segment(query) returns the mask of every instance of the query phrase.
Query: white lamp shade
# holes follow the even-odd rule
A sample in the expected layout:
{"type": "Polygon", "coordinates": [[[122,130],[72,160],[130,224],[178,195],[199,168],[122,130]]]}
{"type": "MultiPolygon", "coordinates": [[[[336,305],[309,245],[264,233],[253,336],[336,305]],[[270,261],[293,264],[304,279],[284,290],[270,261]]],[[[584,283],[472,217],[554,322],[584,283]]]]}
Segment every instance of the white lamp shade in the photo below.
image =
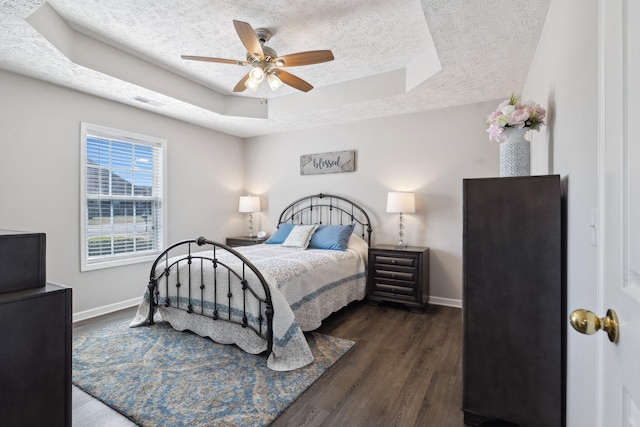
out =
{"type": "Polygon", "coordinates": [[[415,213],[415,198],[414,193],[410,192],[388,192],[386,212],[391,213],[415,213]]]}
{"type": "Polygon", "coordinates": [[[239,212],[245,213],[258,212],[261,210],[260,205],[260,198],[257,196],[241,196],[239,202],[239,212]]]}

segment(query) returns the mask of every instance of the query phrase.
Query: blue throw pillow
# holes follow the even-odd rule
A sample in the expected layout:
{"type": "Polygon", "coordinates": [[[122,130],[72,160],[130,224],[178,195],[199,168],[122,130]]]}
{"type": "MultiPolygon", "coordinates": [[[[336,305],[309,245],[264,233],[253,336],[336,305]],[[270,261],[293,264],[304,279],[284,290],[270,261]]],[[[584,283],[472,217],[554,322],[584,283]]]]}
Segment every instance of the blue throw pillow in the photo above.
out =
{"type": "Polygon", "coordinates": [[[275,233],[268,239],[263,243],[268,244],[281,244],[284,242],[295,225],[296,224],[290,223],[280,223],[275,233]]]}
{"type": "Polygon", "coordinates": [[[349,239],[353,231],[355,223],[348,225],[320,225],[313,235],[308,246],[309,249],[313,248],[318,249],[346,250],[349,239]]]}

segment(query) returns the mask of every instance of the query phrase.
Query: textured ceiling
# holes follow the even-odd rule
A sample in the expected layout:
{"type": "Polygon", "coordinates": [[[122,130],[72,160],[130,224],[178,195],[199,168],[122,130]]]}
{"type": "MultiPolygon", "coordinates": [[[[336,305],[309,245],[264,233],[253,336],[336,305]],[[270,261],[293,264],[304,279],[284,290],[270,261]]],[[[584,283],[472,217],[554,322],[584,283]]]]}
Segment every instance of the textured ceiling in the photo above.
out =
{"type": "Polygon", "coordinates": [[[521,88],[534,53],[550,0],[301,0],[259,2],[244,0],[49,0],[49,7],[40,0],[0,0],[0,68],[40,79],[242,137],[262,135],[329,124],[455,106],[504,97],[521,88]],[[248,22],[255,28],[268,27],[274,35],[266,44],[281,55],[310,50],[331,49],[336,59],[331,62],[287,69],[316,87],[306,95],[285,86],[272,93],[264,83],[256,95],[248,91],[238,97],[230,91],[248,69],[234,65],[193,62],[179,59],[184,54],[244,60],[246,52],[234,29],[232,19],[248,22]],[[135,96],[158,102],[159,106],[134,101],[135,96]],[[413,85],[404,81],[417,73],[413,85]]]}

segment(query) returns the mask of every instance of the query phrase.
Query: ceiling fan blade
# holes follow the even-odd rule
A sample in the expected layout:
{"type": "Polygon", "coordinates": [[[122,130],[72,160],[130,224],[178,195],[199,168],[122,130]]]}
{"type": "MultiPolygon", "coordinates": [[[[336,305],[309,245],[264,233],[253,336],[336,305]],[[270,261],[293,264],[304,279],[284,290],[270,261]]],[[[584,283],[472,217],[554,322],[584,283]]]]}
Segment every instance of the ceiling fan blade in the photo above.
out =
{"type": "Polygon", "coordinates": [[[261,61],[264,60],[264,55],[262,47],[259,40],[256,35],[254,30],[251,25],[245,22],[234,20],[234,26],[239,37],[247,50],[249,54],[254,54],[258,55],[261,61]]]}
{"type": "Polygon", "coordinates": [[[306,92],[310,91],[314,87],[312,85],[298,77],[292,74],[280,69],[274,72],[280,79],[283,83],[301,91],[306,92]]]}
{"type": "Polygon", "coordinates": [[[210,57],[197,56],[185,55],[181,55],[181,59],[189,60],[209,62],[218,63],[231,64],[244,66],[249,65],[246,61],[242,61],[229,59],[216,58],[210,57]]]}
{"type": "Polygon", "coordinates": [[[247,89],[245,84],[248,79],[250,74],[248,72],[236,85],[233,90],[233,92],[242,92],[247,89]]]}
{"type": "Polygon", "coordinates": [[[334,56],[330,50],[317,50],[313,51],[302,52],[281,56],[274,61],[280,60],[284,62],[284,67],[290,67],[314,64],[326,62],[334,60],[334,56]]]}

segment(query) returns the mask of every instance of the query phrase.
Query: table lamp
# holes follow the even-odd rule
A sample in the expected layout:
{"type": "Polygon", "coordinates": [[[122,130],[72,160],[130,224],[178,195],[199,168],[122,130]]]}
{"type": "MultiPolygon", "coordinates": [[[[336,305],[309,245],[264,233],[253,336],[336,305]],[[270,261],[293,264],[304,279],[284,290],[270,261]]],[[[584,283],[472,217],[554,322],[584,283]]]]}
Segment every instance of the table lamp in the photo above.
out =
{"type": "Polygon", "coordinates": [[[260,204],[260,198],[257,196],[250,196],[241,196],[239,202],[239,212],[244,213],[249,213],[249,237],[253,238],[253,224],[252,213],[261,211],[260,204]]]}
{"type": "Polygon", "coordinates": [[[386,212],[389,213],[399,213],[398,238],[398,242],[396,247],[406,247],[407,245],[404,241],[404,224],[403,213],[415,213],[415,198],[414,193],[410,192],[388,192],[386,212]]]}

